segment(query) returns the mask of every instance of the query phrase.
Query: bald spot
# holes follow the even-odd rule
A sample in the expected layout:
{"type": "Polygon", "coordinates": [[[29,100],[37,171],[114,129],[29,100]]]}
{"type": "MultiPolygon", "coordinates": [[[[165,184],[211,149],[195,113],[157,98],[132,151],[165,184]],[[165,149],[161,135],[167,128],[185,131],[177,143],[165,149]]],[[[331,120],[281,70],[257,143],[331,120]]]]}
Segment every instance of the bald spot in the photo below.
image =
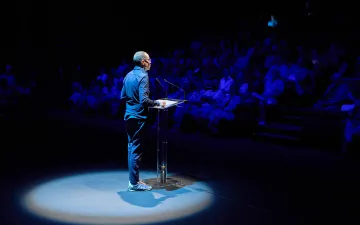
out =
{"type": "Polygon", "coordinates": [[[149,58],[149,56],[146,52],[142,51],[139,51],[135,53],[133,57],[133,61],[136,62],[141,62],[141,60],[148,58],[149,58]]]}

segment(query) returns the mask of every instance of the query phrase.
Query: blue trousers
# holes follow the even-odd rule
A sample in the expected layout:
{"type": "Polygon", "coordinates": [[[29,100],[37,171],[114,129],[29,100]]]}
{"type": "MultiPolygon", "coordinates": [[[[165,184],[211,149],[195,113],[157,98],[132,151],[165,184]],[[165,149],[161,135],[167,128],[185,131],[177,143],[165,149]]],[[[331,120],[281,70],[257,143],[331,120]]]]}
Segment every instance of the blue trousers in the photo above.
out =
{"type": "Polygon", "coordinates": [[[129,180],[132,185],[136,185],[138,183],[139,179],[139,170],[141,161],[141,157],[143,153],[144,145],[145,122],[145,121],[137,119],[128,119],[126,122],[126,128],[128,139],[128,162],[129,176],[129,180]]]}

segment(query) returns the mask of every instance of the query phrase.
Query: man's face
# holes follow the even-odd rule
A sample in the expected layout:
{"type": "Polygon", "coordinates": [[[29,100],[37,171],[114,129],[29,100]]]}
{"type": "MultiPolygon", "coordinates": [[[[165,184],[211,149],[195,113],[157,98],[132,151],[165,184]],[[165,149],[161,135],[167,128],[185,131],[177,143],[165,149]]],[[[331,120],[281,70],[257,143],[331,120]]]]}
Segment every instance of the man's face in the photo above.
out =
{"type": "Polygon", "coordinates": [[[142,61],[143,68],[147,71],[150,70],[151,66],[151,57],[150,59],[149,55],[145,55],[145,57],[142,61]]]}

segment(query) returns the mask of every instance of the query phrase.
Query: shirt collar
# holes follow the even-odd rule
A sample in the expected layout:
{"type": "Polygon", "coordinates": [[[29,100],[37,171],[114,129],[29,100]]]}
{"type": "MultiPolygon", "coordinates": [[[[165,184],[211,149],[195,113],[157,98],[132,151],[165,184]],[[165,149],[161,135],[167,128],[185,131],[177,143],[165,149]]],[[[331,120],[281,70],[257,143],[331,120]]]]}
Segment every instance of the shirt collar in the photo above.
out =
{"type": "Polygon", "coordinates": [[[135,66],[134,69],[135,70],[140,70],[145,73],[147,73],[147,71],[143,68],[139,66],[135,66]]]}

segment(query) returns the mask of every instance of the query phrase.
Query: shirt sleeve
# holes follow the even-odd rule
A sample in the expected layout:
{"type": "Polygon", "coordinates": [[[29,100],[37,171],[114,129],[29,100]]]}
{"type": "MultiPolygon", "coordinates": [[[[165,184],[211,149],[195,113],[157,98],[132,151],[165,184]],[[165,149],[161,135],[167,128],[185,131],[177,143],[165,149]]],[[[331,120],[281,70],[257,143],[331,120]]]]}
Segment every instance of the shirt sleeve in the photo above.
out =
{"type": "Polygon", "coordinates": [[[140,82],[139,93],[140,103],[145,105],[152,106],[156,106],[160,104],[156,101],[150,99],[149,96],[150,91],[149,90],[149,80],[148,76],[146,76],[142,78],[140,82]]]}

